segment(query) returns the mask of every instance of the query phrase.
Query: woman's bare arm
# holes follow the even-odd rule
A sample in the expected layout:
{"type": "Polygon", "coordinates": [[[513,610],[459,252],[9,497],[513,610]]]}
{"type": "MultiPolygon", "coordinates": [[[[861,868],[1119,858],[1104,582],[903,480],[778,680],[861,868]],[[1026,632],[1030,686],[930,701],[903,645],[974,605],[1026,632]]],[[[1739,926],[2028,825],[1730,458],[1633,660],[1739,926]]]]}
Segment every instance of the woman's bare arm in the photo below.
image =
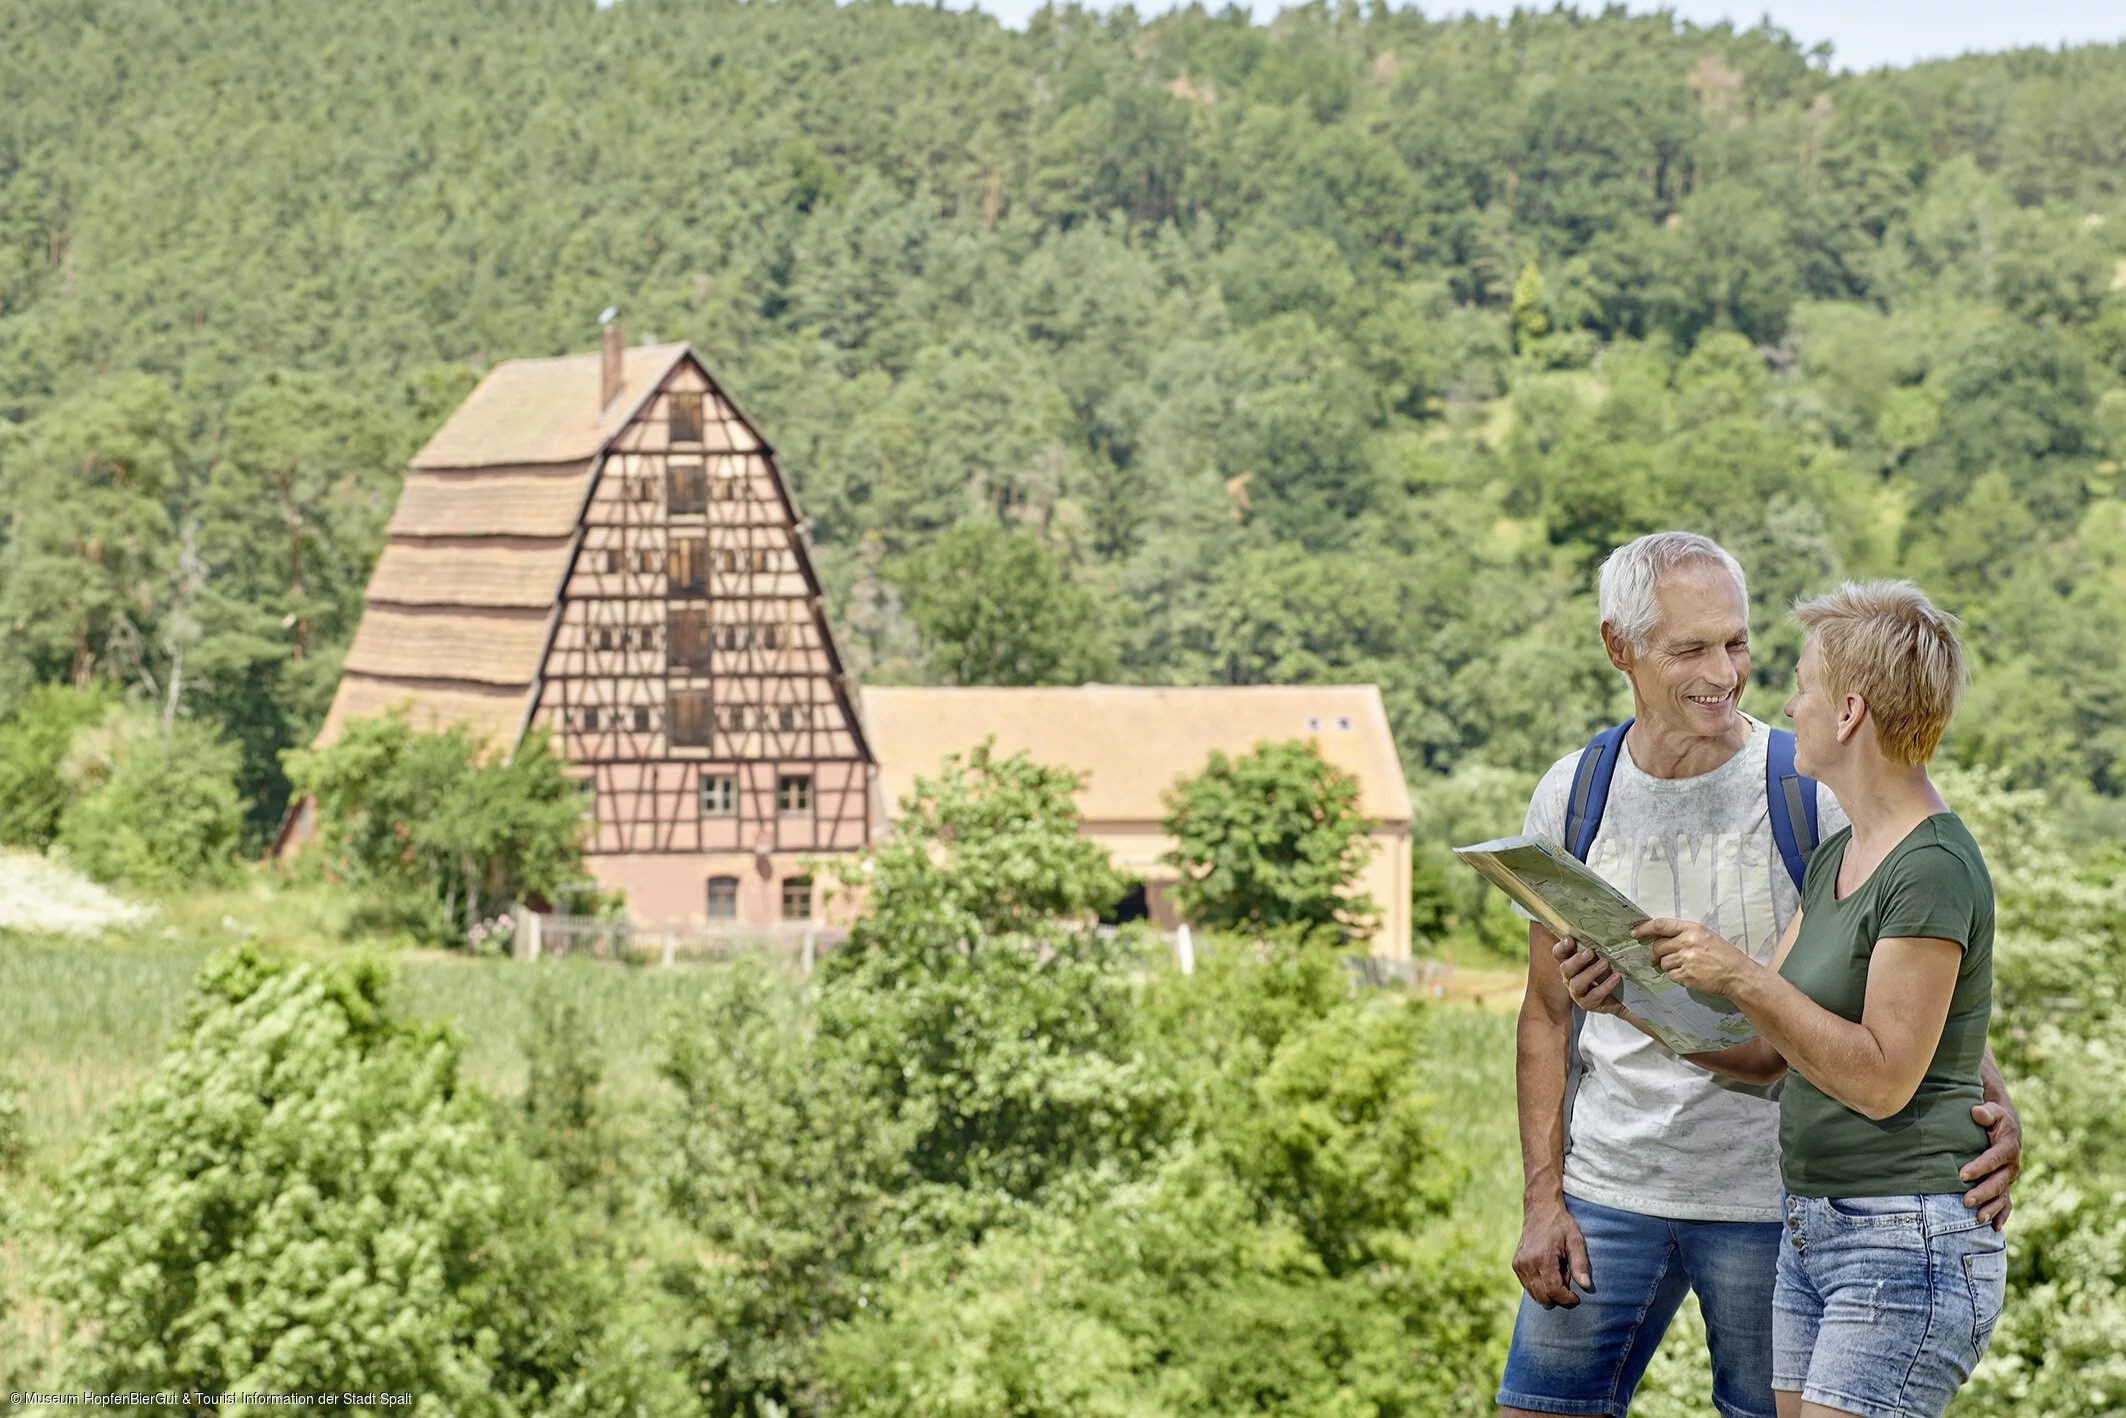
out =
{"type": "Polygon", "coordinates": [[[1962,958],[1961,947],[1952,941],[1920,937],[1885,938],[1875,944],[1860,1022],[1849,1021],[1817,1004],[1772,968],[1758,964],[1715,934],[1692,922],[1653,921],[1640,928],[1640,937],[1652,941],[1654,962],[1681,984],[1726,995],[1739,1006],[1774,1050],[1827,1094],[1865,1116],[1881,1120],[1897,1112],[1910,1101],[1933,1056],[1946,1021],[1962,958]]]}

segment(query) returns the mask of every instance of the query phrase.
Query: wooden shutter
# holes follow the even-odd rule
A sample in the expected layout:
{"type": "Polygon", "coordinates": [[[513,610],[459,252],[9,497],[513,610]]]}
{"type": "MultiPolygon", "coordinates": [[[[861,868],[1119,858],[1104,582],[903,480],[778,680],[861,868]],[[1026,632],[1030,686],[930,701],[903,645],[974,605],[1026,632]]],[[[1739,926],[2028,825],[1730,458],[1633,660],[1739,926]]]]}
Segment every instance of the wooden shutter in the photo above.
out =
{"type": "Polygon", "coordinates": [[[668,632],[668,662],[671,668],[684,669],[706,674],[710,668],[710,625],[708,608],[704,607],[672,608],[669,613],[668,632]]]}
{"type": "Polygon", "coordinates": [[[668,695],[669,741],[675,747],[708,747],[710,742],[711,708],[709,691],[696,689],[672,689],[668,695]]]}

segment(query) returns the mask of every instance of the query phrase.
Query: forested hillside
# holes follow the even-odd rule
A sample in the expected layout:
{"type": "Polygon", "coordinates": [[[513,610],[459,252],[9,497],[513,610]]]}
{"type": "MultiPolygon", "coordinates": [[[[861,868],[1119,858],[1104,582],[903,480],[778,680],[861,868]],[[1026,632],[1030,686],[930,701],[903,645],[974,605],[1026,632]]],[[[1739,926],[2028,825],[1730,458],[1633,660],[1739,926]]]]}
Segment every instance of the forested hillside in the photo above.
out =
{"type": "Polygon", "coordinates": [[[888,4],[561,3],[23,0],[0,13],[0,465],[9,520],[0,566],[3,685],[107,678],[237,740],[254,834],[275,821],[286,790],[276,757],[320,720],[404,457],[495,360],[589,348],[600,309],[618,304],[632,337],[689,338],[778,442],[830,581],[845,654],[870,677],[1382,682],[1406,760],[1436,816],[1522,781],[1619,705],[1592,631],[1590,567],[1617,538],[1675,523],[1725,538],[1751,567],[1761,622],[1758,712],[1774,710],[1794,642],[1782,605],[1842,574],[1905,570],[1970,619],[1983,661],[1952,750],[2113,819],[2126,785],[2126,513],[2117,474],[2126,446],[2126,49],[2029,52],[1844,78],[1781,32],[1554,13],[1496,22],[1314,4],[1263,28],[1229,15],[1045,12],[1021,35],[983,16],[888,4]],[[958,524],[949,556],[989,570],[979,592],[1044,602],[1001,653],[970,655],[958,637],[968,585],[922,553],[958,524]]]}

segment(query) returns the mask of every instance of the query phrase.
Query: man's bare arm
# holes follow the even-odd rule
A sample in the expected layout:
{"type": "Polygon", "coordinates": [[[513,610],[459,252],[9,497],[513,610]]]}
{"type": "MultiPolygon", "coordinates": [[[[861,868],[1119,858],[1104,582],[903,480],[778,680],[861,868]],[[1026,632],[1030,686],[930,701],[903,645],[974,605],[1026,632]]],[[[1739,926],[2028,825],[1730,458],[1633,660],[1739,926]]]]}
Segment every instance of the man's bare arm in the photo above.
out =
{"type": "Polygon", "coordinates": [[[1555,936],[1540,923],[1531,923],[1528,980],[1517,1024],[1516,1095],[1524,1175],[1524,1226],[1513,1269],[1530,1296],[1543,1304],[1577,1305],[1572,1283],[1588,1288],[1592,1283],[1583,1237],[1566,1209],[1562,1185],[1565,1133],[1563,1116],[1572,1007],[1551,954],[1555,936]]]}

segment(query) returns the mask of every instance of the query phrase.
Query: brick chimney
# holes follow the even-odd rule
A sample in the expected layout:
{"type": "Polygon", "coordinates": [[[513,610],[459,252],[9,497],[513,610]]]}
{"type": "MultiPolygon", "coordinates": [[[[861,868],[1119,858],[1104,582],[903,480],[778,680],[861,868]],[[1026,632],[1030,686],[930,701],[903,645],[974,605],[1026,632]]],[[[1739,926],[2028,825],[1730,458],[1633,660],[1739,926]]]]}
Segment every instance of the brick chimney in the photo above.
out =
{"type": "Polygon", "coordinates": [[[609,407],[624,385],[624,364],[625,334],[618,320],[605,323],[601,331],[601,410],[609,407]]]}

